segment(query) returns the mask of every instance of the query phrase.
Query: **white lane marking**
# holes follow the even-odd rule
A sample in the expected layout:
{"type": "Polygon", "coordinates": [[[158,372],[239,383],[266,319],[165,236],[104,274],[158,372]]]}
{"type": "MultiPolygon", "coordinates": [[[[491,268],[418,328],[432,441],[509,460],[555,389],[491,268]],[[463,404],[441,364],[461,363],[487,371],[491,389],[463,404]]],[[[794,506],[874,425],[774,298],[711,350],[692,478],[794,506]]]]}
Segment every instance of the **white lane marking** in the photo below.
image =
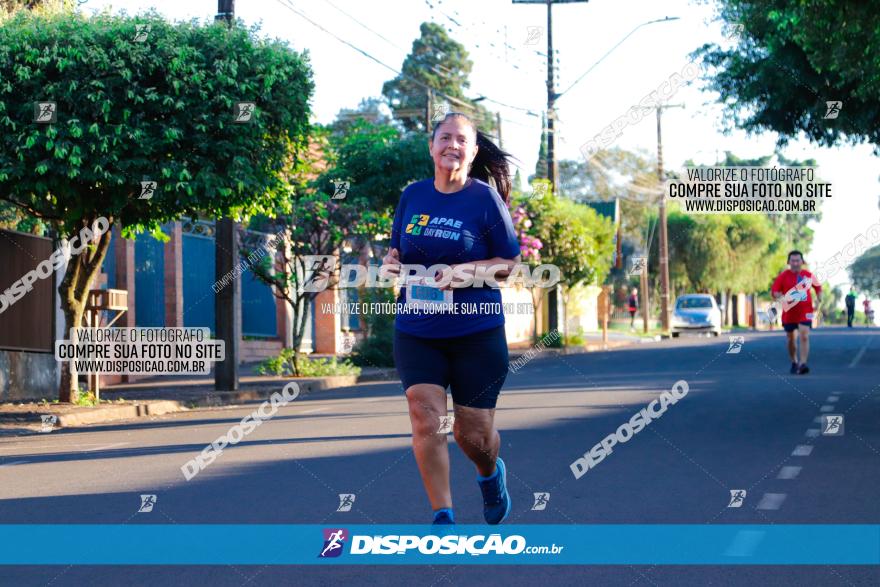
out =
{"type": "Polygon", "coordinates": [[[724,552],[724,556],[739,557],[744,557],[751,556],[765,535],[765,531],[744,530],[740,530],[734,537],[731,543],[724,552]]]}
{"type": "Polygon", "coordinates": [[[827,401],[825,402],[834,403],[838,402],[840,398],[838,396],[832,395],[833,396],[829,396],[826,400],[827,401]]]}
{"type": "MultiPolygon", "coordinates": [[[[809,456],[813,449],[813,445],[797,445],[793,451],[791,456],[809,456]]],[[[818,430],[815,432],[818,434],[818,430]]]]}
{"type": "Polygon", "coordinates": [[[819,436],[821,432],[821,429],[815,429],[811,428],[806,431],[805,435],[809,438],[815,438],[819,436]]]}
{"type": "Polygon", "coordinates": [[[119,443],[115,443],[103,446],[95,447],[96,448],[85,449],[79,452],[89,452],[105,450],[130,444],[130,442],[121,442],[119,443]]]}
{"type": "Polygon", "coordinates": [[[835,407],[831,405],[825,404],[827,405],[822,405],[820,408],[820,412],[830,412],[834,411],[835,407]]]}
{"type": "Polygon", "coordinates": [[[24,464],[31,462],[29,461],[13,461],[6,463],[0,464],[0,468],[4,467],[15,466],[13,465],[24,464]]]}
{"type": "Polygon", "coordinates": [[[780,469],[776,479],[795,479],[799,474],[803,467],[797,466],[785,466],[780,469]]]}
{"type": "Polygon", "coordinates": [[[855,367],[864,354],[870,342],[873,337],[871,335],[865,342],[865,343],[856,355],[848,366],[849,369],[855,367]]]}
{"type": "Polygon", "coordinates": [[[773,493],[765,493],[756,507],[759,510],[778,510],[786,498],[787,494],[773,493]]]}
{"type": "Polygon", "coordinates": [[[366,403],[371,403],[388,399],[390,399],[386,397],[373,397],[375,398],[370,398],[363,401],[366,403]]]}
{"type": "Polygon", "coordinates": [[[325,411],[329,409],[328,407],[325,407],[321,408],[317,408],[300,412],[299,411],[299,415],[309,414],[314,413],[325,411]]]}

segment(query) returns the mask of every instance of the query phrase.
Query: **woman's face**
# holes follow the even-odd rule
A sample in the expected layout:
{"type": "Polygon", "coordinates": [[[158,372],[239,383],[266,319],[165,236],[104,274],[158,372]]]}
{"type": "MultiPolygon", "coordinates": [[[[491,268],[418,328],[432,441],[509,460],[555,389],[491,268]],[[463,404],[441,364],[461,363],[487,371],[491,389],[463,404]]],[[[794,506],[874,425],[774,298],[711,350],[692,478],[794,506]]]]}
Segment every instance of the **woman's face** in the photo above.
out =
{"type": "Polygon", "coordinates": [[[429,146],[436,171],[445,171],[454,174],[467,174],[478,150],[476,143],[476,134],[474,128],[467,120],[460,117],[450,117],[439,126],[429,146]]]}

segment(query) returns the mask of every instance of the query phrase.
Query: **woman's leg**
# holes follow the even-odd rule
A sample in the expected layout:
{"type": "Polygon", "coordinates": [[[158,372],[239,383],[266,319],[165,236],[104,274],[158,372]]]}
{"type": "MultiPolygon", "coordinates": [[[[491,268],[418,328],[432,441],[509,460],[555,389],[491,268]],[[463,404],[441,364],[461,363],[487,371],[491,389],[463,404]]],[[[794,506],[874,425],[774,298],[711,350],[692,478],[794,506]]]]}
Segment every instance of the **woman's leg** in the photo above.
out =
{"type": "Polygon", "coordinates": [[[445,389],[439,385],[429,384],[414,384],[406,390],[413,435],[413,451],[417,462],[424,486],[433,510],[452,507],[451,493],[449,482],[449,457],[446,432],[440,433],[441,418],[447,416],[447,401],[445,389]]]}
{"type": "Polygon", "coordinates": [[[511,500],[507,488],[507,476],[503,461],[499,456],[500,436],[494,425],[495,408],[499,394],[508,373],[509,359],[504,326],[457,338],[453,346],[455,355],[451,361],[451,386],[455,416],[453,428],[455,438],[460,448],[475,465],[478,471],[477,479],[483,498],[483,512],[485,520],[490,524],[498,524],[504,521],[511,511],[511,500]]]}
{"type": "Polygon", "coordinates": [[[500,446],[500,435],[494,425],[494,409],[472,408],[453,404],[455,417],[453,429],[454,436],[459,447],[475,465],[480,475],[487,477],[493,474],[500,446]]]}
{"type": "Polygon", "coordinates": [[[457,443],[461,449],[475,465],[480,475],[486,477],[493,473],[500,446],[500,436],[494,424],[495,408],[498,396],[508,373],[509,359],[505,330],[502,326],[459,338],[454,346],[455,352],[451,367],[451,385],[455,417],[453,432],[457,443]]]}

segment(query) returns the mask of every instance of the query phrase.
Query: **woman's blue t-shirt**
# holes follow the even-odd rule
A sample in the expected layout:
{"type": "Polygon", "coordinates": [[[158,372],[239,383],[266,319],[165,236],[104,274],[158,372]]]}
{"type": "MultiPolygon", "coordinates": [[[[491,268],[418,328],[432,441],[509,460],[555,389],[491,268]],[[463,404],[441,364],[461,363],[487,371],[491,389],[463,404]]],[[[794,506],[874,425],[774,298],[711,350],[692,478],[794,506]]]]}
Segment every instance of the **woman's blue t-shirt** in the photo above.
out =
{"type": "MultiPolygon", "coordinates": [[[[423,265],[427,268],[435,264],[453,265],[495,258],[513,259],[520,254],[520,248],[508,209],[497,191],[485,182],[474,179],[463,190],[447,194],[437,191],[432,178],[411,184],[404,189],[395,213],[390,246],[399,250],[401,263],[423,265]]],[[[466,313],[398,312],[395,323],[397,329],[411,335],[432,338],[455,337],[493,328],[504,324],[500,290],[487,285],[483,287],[453,288],[453,303],[470,307],[498,309],[489,313],[466,313]]],[[[405,290],[401,290],[398,303],[405,303],[405,290]]]]}

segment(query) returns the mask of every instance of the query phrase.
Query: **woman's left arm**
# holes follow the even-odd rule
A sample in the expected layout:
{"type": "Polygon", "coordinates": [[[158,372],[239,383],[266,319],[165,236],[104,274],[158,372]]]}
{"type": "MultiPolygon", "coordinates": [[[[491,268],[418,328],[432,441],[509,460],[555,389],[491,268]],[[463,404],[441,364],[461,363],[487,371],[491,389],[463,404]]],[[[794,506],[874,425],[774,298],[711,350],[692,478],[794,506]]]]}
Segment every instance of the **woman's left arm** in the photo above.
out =
{"type": "Polygon", "coordinates": [[[438,282],[445,284],[440,288],[445,290],[465,286],[471,282],[477,273],[485,271],[492,280],[499,282],[508,277],[516,265],[520,262],[522,256],[518,255],[512,259],[507,259],[500,257],[451,265],[441,271],[437,271],[434,278],[438,282]],[[468,276],[470,280],[464,280],[459,277],[464,274],[468,276]]]}
{"type": "MultiPolygon", "coordinates": [[[[507,259],[500,257],[494,257],[490,259],[482,260],[463,264],[466,265],[471,265],[489,268],[494,267],[496,268],[495,274],[496,278],[503,279],[509,276],[516,264],[520,263],[521,255],[517,255],[514,259],[507,259]]],[[[456,264],[451,267],[457,266],[456,264]]]]}

